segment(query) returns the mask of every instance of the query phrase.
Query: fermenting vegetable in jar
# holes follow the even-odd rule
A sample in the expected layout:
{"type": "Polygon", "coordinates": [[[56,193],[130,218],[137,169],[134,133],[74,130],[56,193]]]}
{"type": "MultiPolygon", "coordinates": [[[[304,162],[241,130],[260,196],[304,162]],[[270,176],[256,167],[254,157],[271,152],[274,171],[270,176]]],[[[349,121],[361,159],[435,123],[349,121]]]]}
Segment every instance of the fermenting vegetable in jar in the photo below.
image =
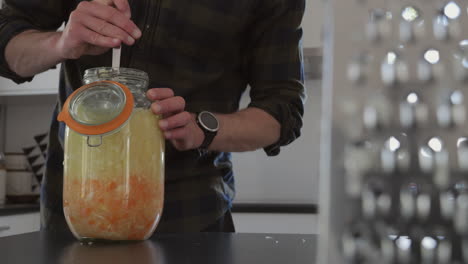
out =
{"type": "Polygon", "coordinates": [[[162,213],[164,192],[164,138],[157,124],[160,117],[152,113],[149,102],[145,96],[148,80],[146,73],[133,69],[117,68],[96,68],[85,71],[85,85],[77,90],[67,100],[58,118],[67,124],[65,135],[63,207],[67,222],[75,237],[81,240],[144,240],[154,232],[162,213]]]}

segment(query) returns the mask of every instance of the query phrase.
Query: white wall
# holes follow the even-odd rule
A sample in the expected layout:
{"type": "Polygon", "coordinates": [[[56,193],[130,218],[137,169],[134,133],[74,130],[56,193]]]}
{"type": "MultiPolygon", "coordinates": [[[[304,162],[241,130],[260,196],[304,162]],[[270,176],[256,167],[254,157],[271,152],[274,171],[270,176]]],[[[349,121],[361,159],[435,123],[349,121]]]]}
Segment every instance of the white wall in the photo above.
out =
{"type": "MultiPolygon", "coordinates": [[[[317,215],[311,214],[288,214],[254,213],[233,213],[233,219],[236,231],[237,233],[278,233],[301,234],[318,234],[318,219],[317,215]]],[[[274,236],[269,236],[270,239],[274,239],[274,236]]]]}
{"type": "Polygon", "coordinates": [[[5,152],[22,152],[22,148],[36,145],[33,136],[48,132],[53,109],[56,97],[53,95],[49,95],[45,96],[18,96],[3,98],[3,102],[7,104],[6,129],[6,133],[5,152]]]}
{"type": "Polygon", "coordinates": [[[306,11],[303,20],[303,27],[304,31],[303,46],[307,48],[314,47],[321,47],[322,45],[321,37],[322,33],[322,26],[324,2],[326,0],[306,0],[306,11]]]}
{"type": "MultiPolygon", "coordinates": [[[[237,191],[236,202],[284,203],[317,203],[318,199],[319,150],[320,122],[320,97],[321,81],[314,81],[310,80],[306,82],[307,86],[308,99],[305,106],[304,123],[301,137],[288,146],[284,147],[279,155],[274,157],[267,157],[263,150],[258,150],[253,152],[239,153],[233,153],[234,163],[234,169],[237,191]]],[[[247,97],[243,97],[241,106],[245,106],[249,101],[247,97]]]]}
{"type": "Polygon", "coordinates": [[[59,72],[59,65],[55,68],[47,71],[40,74],[37,74],[31,82],[25,82],[19,85],[8,79],[0,77],[0,96],[9,95],[29,95],[56,94],[58,91],[58,86],[59,78],[58,80],[59,72]]]}

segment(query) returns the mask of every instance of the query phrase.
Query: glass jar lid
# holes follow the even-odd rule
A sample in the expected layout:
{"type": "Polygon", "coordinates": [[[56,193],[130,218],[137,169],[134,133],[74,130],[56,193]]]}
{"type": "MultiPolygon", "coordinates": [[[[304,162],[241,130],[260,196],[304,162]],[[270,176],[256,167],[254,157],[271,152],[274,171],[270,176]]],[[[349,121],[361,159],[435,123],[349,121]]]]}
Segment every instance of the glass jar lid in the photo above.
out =
{"type": "Polygon", "coordinates": [[[66,101],[61,112],[58,116],[58,120],[66,123],[70,128],[79,133],[85,135],[102,135],[110,132],[122,126],[129,118],[133,110],[134,102],[133,96],[128,87],[120,83],[112,81],[97,81],[81,87],[71,94],[66,101]]]}

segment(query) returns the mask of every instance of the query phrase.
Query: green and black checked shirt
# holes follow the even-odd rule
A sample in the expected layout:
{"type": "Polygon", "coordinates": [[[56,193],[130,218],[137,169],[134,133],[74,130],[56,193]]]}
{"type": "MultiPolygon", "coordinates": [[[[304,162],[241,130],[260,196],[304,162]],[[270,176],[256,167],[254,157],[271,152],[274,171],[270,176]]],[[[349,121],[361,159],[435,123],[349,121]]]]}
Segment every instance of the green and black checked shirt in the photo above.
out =
{"type": "MultiPolygon", "coordinates": [[[[187,101],[186,109],[191,112],[206,110],[221,113],[231,113],[238,110],[240,98],[247,85],[251,86],[251,106],[265,110],[280,122],[282,128],[280,141],[264,149],[268,155],[278,155],[281,146],[287,145],[300,135],[305,97],[303,78],[301,41],[302,31],[300,26],[306,0],[129,0],[132,11],[132,19],[143,32],[142,38],[132,47],[123,46],[121,66],[147,71],[150,78],[150,87],[170,87],[187,101]]],[[[212,224],[230,208],[234,197],[234,181],[230,153],[214,152],[201,156],[196,150],[179,152],[167,143],[166,162],[165,204],[163,216],[157,230],[171,232],[198,231],[212,224]]],[[[56,121],[56,117],[67,97],[75,89],[81,86],[83,73],[88,68],[111,65],[111,53],[98,56],[85,56],[77,60],[68,60],[62,63],[57,105],[52,119],[46,172],[44,176],[41,200],[41,228],[58,230],[67,229],[62,210],[63,148],[64,124],[56,121]]],[[[55,31],[68,17],[80,1],[76,0],[8,0],[0,12],[0,74],[17,82],[28,81],[32,78],[21,78],[9,69],[4,57],[4,49],[9,40],[17,34],[28,29],[55,31]]]]}

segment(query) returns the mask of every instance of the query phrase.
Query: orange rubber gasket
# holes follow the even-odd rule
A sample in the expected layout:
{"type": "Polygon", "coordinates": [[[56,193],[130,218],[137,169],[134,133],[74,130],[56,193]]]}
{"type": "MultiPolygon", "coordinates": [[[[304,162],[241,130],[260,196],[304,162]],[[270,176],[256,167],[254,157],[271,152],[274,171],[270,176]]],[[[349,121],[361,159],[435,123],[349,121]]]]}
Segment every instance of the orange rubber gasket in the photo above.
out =
{"type": "Polygon", "coordinates": [[[88,135],[101,135],[112,131],[118,128],[127,121],[131,114],[133,110],[134,104],[134,99],[132,94],[128,87],[120,83],[113,81],[109,81],[100,81],[91,83],[83,86],[78,89],[71,94],[66,101],[61,112],[60,112],[56,120],[64,122],[73,130],[81,134],[88,135]],[[126,103],[122,111],[119,116],[108,122],[100,125],[87,125],[81,124],[73,119],[69,112],[69,103],[71,99],[78,93],[82,91],[93,87],[100,84],[105,84],[105,83],[119,86],[123,91],[126,97],[126,103]]]}

